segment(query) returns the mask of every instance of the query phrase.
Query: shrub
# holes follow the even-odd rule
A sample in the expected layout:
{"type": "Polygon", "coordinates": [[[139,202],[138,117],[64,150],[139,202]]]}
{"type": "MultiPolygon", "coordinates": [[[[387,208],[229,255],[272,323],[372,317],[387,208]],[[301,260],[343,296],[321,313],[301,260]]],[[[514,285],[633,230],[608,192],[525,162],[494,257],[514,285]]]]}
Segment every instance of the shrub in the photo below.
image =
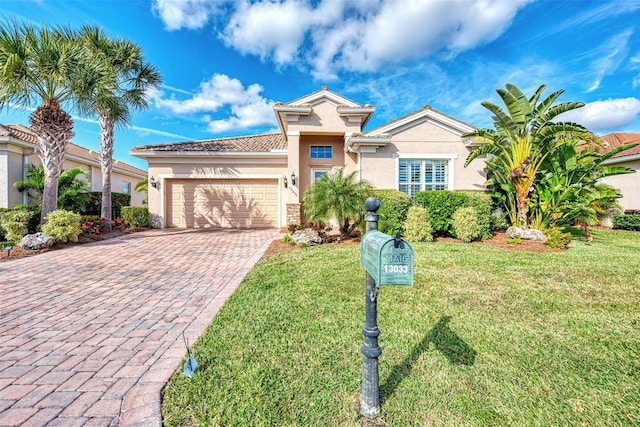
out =
{"type": "Polygon", "coordinates": [[[429,213],[425,208],[417,206],[413,206],[408,209],[407,215],[407,219],[404,225],[405,233],[404,235],[407,240],[415,242],[429,242],[433,241],[432,228],[429,213]]]}
{"type": "Polygon", "coordinates": [[[42,231],[52,237],[57,241],[64,242],[70,241],[77,242],[78,238],[82,231],[80,225],[81,215],[68,211],[58,209],[48,214],[46,219],[47,221],[42,227],[42,231]]]}
{"type": "Polygon", "coordinates": [[[469,199],[468,195],[458,192],[446,190],[428,190],[415,193],[416,205],[426,208],[428,211],[431,224],[434,233],[438,235],[453,235],[452,215],[458,209],[465,206],[469,203],[469,199]]]}
{"type": "Polygon", "coordinates": [[[105,220],[96,215],[90,215],[81,217],[80,224],[80,228],[83,233],[94,234],[99,234],[102,229],[102,225],[105,220]]]}
{"type": "Polygon", "coordinates": [[[6,231],[6,240],[11,242],[18,243],[21,241],[22,237],[28,233],[29,222],[32,216],[32,212],[25,209],[11,209],[11,210],[4,212],[0,218],[2,228],[6,231]]]}
{"type": "Polygon", "coordinates": [[[130,226],[135,227],[150,227],[150,216],[149,212],[148,207],[142,206],[124,206],[121,210],[122,215],[122,219],[126,221],[130,226]]]}
{"type": "Polygon", "coordinates": [[[567,249],[573,237],[571,233],[565,233],[556,228],[545,230],[544,234],[545,234],[547,238],[545,242],[546,245],[552,248],[561,249],[567,249]]]}
{"type": "Polygon", "coordinates": [[[2,226],[2,215],[6,212],[10,211],[10,209],[6,208],[0,208],[0,241],[5,241],[6,239],[6,231],[2,226]]]}
{"type": "Polygon", "coordinates": [[[111,221],[112,226],[112,230],[113,229],[123,230],[129,227],[129,222],[121,218],[116,218],[111,221]]]}
{"type": "Polygon", "coordinates": [[[379,217],[378,229],[387,234],[394,235],[397,233],[404,234],[404,224],[407,218],[408,209],[413,205],[413,199],[407,194],[397,190],[378,190],[375,195],[380,201],[381,205],[378,211],[379,217]]]}
{"type": "Polygon", "coordinates": [[[23,204],[17,204],[12,207],[15,211],[15,209],[27,211],[31,213],[31,217],[29,218],[27,226],[28,228],[28,233],[35,233],[39,229],[40,223],[41,210],[41,206],[37,205],[23,204]]]}
{"type": "Polygon", "coordinates": [[[511,238],[508,238],[507,241],[508,244],[520,244],[522,243],[522,239],[519,237],[515,237],[511,238]]]}
{"type": "Polygon", "coordinates": [[[475,208],[477,215],[477,220],[480,227],[480,239],[490,239],[492,236],[491,231],[500,228],[499,220],[494,215],[494,210],[492,204],[492,197],[487,193],[479,191],[463,191],[462,194],[465,194],[469,197],[468,206],[475,208]]]}
{"type": "MultiPolygon", "coordinates": [[[[79,211],[82,215],[101,215],[101,208],[102,192],[96,191],[98,192],[88,192],[83,194],[84,200],[82,204],[83,208],[79,211]]],[[[111,193],[112,207],[112,218],[117,218],[121,217],[121,211],[122,207],[130,205],[130,195],[123,193],[113,192],[111,193]]]]}
{"type": "Polygon", "coordinates": [[[453,227],[457,238],[466,243],[468,243],[480,237],[481,233],[481,228],[477,218],[478,216],[477,210],[473,207],[463,207],[465,208],[460,208],[454,212],[452,219],[453,227]]]}
{"type": "Polygon", "coordinates": [[[640,214],[632,214],[624,213],[626,214],[614,215],[613,218],[613,229],[619,229],[635,231],[640,231],[640,214]]]}
{"type": "Polygon", "coordinates": [[[283,239],[283,242],[291,246],[294,246],[295,244],[295,242],[292,237],[288,234],[286,234],[283,239]]]}

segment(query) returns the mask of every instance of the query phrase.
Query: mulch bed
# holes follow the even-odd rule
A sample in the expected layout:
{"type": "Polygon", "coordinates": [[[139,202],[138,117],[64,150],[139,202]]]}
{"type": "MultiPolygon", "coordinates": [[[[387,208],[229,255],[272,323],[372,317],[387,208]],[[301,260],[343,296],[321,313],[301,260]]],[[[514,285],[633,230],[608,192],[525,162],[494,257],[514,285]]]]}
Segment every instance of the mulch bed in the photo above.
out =
{"type": "Polygon", "coordinates": [[[37,250],[23,250],[18,246],[14,246],[10,252],[10,256],[6,249],[0,249],[0,262],[22,258],[36,255],[50,251],[65,248],[63,247],[78,245],[110,239],[116,237],[133,233],[140,231],[147,230],[147,228],[130,228],[122,230],[110,230],[112,231],[96,234],[92,234],[84,233],[79,236],[78,242],[62,243],[57,243],[48,248],[37,250]]]}

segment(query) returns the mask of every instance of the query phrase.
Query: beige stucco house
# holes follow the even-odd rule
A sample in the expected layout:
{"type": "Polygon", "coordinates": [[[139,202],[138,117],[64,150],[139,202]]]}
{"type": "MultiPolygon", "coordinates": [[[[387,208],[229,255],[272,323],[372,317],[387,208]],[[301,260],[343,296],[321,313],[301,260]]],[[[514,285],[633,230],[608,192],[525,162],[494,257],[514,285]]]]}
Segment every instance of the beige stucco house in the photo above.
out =
{"type": "MultiPolygon", "coordinates": [[[[624,210],[636,210],[640,211],[640,145],[619,153],[602,163],[605,165],[612,165],[631,168],[637,172],[630,174],[618,175],[604,178],[602,181],[620,190],[623,197],[618,201],[624,210]]],[[[640,143],[640,133],[617,132],[600,137],[606,150],[609,151],[627,143],[640,143]]]]}
{"type": "MultiPolygon", "coordinates": [[[[24,179],[29,165],[41,165],[37,150],[35,134],[27,127],[15,124],[0,125],[0,206],[5,208],[24,203],[28,203],[27,195],[18,191],[13,184],[18,181],[24,179]]],[[[100,154],[70,142],[67,147],[63,167],[66,170],[79,166],[89,174],[85,177],[80,177],[90,182],[90,191],[102,191],[102,176],[100,164],[100,154]]],[[[147,172],[115,159],[112,170],[112,191],[126,193],[131,195],[131,205],[142,205],[147,193],[135,191],[135,185],[147,177],[147,172]]]]}
{"type": "Polygon", "coordinates": [[[356,103],[324,87],[318,91],[286,103],[277,103],[274,108],[280,132],[250,136],[134,147],[130,154],[147,160],[150,180],[149,206],[154,226],[189,228],[230,227],[279,227],[301,222],[301,205],[305,189],[317,179],[334,168],[344,168],[379,189],[397,189],[412,194],[423,189],[482,190],[485,177],[483,171],[484,159],[476,159],[465,169],[464,163],[474,143],[461,136],[475,128],[426,106],[419,110],[371,130],[363,130],[376,110],[372,105],[356,103]]]}

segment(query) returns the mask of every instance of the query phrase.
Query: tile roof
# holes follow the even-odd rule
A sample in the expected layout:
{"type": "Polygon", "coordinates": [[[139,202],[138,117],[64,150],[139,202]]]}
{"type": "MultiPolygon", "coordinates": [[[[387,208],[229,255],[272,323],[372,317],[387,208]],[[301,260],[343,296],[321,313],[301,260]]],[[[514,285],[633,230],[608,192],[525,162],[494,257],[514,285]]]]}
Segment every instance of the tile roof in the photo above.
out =
{"type": "Polygon", "coordinates": [[[160,152],[266,152],[270,152],[276,150],[287,150],[287,142],[285,136],[279,133],[266,134],[247,136],[185,142],[179,143],[171,143],[154,145],[138,146],[131,149],[132,153],[160,152]]]}
{"type": "MultiPolygon", "coordinates": [[[[620,132],[616,132],[599,137],[602,141],[605,152],[606,152],[625,144],[635,142],[640,143],[640,133],[620,132]]],[[[640,144],[632,148],[616,154],[613,158],[620,158],[640,154],[640,144]]]]}
{"type": "MultiPolygon", "coordinates": [[[[4,125],[0,124],[0,136],[5,136],[29,143],[35,146],[37,142],[36,134],[30,129],[20,124],[10,124],[4,125]]],[[[92,164],[100,165],[100,153],[83,147],[71,142],[66,146],[66,156],[72,156],[92,164]]],[[[134,175],[143,177],[147,176],[147,172],[119,160],[114,160],[113,168],[123,172],[127,172],[134,175]]]]}

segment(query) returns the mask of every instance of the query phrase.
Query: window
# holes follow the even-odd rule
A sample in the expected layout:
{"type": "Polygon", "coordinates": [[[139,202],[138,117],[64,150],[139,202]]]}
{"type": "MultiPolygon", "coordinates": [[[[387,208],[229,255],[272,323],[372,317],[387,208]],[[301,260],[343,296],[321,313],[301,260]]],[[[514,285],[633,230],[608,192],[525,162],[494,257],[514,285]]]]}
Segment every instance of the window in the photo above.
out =
{"type": "Polygon", "coordinates": [[[333,156],[333,146],[310,146],[310,159],[331,159],[333,156]]]}
{"type": "Polygon", "coordinates": [[[408,194],[414,198],[416,191],[431,190],[444,190],[448,189],[449,180],[448,179],[449,160],[432,159],[416,160],[401,159],[399,162],[399,190],[408,194]]]}
{"type": "Polygon", "coordinates": [[[131,194],[131,183],[127,182],[123,182],[122,187],[122,192],[125,194],[131,194]]]}
{"type": "Polygon", "coordinates": [[[311,172],[311,181],[312,185],[316,180],[319,180],[323,176],[328,173],[328,170],[326,169],[312,169],[311,172]]]}

